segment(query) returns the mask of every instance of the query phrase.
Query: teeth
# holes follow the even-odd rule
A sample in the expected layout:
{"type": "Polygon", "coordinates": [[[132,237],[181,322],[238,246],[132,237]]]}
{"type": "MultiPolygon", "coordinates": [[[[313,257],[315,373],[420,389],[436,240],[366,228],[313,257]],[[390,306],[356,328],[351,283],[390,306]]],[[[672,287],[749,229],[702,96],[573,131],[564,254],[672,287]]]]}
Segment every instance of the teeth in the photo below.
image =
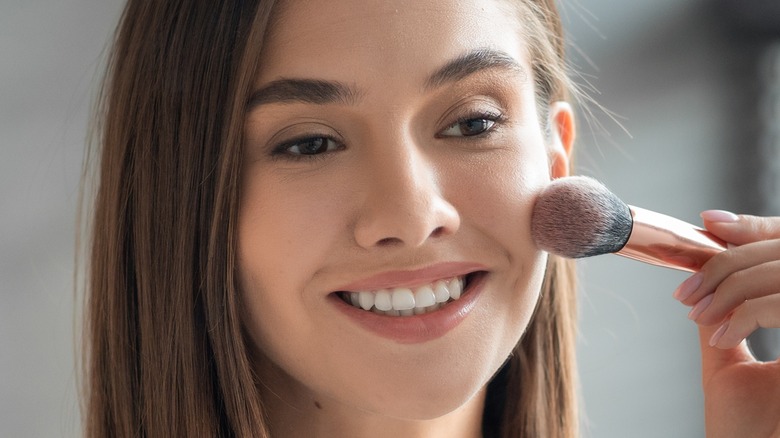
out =
{"type": "Polygon", "coordinates": [[[386,290],[382,290],[377,292],[375,296],[375,300],[374,304],[377,309],[381,311],[388,311],[392,310],[392,299],[390,293],[386,290]]]}
{"type": "Polygon", "coordinates": [[[436,302],[435,296],[433,290],[428,286],[424,286],[415,291],[414,298],[415,308],[423,308],[431,306],[435,304],[436,302]]]}
{"type": "Polygon", "coordinates": [[[455,300],[459,299],[461,295],[462,291],[462,283],[460,278],[455,278],[450,282],[449,289],[451,298],[455,300]]]}
{"type": "Polygon", "coordinates": [[[409,310],[415,308],[415,299],[414,295],[411,290],[404,288],[395,288],[392,293],[392,301],[393,309],[398,310],[409,310]]]}
{"type": "Polygon", "coordinates": [[[373,293],[367,292],[358,292],[359,299],[359,303],[360,307],[364,310],[370,310],[374,306],[375,298],[373,293]]]}
{"type": "Polygon", "coordinates": [[[450,300],[456,300],[461,297],[464,283],[464,277],[460,277],[447,280],[439,280],[432,284],[419,287],[415,289],[405,288],[395,288],[391,290],[384,289],[376,291],[349,292],[342,295],[345,301],[358,308],[380,314],[392,316],[407,316],[418,315],[437,310],[450,300]]]}
{"type": "Polygon", "coordinates": [[[438,281],[434,286],[434,293],[436,302],[439,303],[446,302],[450,297],[450,293],[445,282],[443,281],[438,281]]]}

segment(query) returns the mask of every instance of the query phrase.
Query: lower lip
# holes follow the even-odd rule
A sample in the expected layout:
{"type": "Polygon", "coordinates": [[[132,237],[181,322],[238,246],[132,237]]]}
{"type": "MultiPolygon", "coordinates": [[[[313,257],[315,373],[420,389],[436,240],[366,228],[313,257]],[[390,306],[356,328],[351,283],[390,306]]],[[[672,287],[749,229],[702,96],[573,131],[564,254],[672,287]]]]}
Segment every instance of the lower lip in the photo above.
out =
{"type": "Polygon", "coordinates": [[[445,306],[435,311],[419,315],[400,317],[381,315],[354,307],[348,304],[335,294],[328,295],[328,299],[332,301],[335,306],[349,318],[366,329],[378,335],[403,344],[423,343],[441,337],[459,325],[470,313],[475,307],[478,299],[483,289],[488,274],[484,272],[474,276],[461,298],[450,302],[445,306]]]}

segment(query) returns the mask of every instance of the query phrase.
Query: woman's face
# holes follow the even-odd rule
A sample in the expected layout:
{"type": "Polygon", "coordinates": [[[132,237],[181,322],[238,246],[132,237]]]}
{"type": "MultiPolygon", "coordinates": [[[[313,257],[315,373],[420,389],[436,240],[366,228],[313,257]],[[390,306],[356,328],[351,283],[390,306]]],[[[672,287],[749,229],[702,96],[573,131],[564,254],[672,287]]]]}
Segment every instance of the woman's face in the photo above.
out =
{"type": "Polygon", "coordinates": [[[246,124],[245,160],[238,235],[241,288],[247,329],[266,365],[261,370],[265,384],[292,404],[304,401],[343,406],[400,418],[433,418],[458,408],[479,393],[508,356],[529,322],[541,285],[546,257],[531,241],[529,220],[535,195],[550,178],[551,158],[566,160],[558,142],[545,140],[536,107],[533,76],[518,22],[504,5],[478,0],[405,1],[349,0],[336,2],[288,1],[278,11],[265,45],[246,124]]]}

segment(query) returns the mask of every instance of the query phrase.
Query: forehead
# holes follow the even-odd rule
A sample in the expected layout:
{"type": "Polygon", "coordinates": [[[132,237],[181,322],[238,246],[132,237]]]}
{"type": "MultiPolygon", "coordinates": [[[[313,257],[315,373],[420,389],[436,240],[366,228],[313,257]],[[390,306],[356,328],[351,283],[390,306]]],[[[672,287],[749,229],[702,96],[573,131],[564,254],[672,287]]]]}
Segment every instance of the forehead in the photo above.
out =
{"type": "Polygon", "coordinates": [[[489,48],[499,50],[517,58],[519,63],[525,64],[525,50],[516,14],[505,2],[497,0],[403,0],[397,1],[375,0],[283,0],[275,11],[261,55],[261,66],[257,82],[262,83],[285,77],[313,77],[325,79],[355,81],[386,76],[405,78],[410,81],[421,80],[423,76],[448,61],[476,48],[489,48]]]}

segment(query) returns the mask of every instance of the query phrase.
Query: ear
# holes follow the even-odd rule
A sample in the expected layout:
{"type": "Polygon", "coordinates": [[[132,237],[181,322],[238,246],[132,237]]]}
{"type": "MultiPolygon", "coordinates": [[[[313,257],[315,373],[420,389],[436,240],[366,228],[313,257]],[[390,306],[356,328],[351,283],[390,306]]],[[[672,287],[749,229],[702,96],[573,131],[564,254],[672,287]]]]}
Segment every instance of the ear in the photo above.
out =
{"type": "Polygon", "coordinates": [[[568,102],[558,101],[551,104],[549,112],[551,131],[551,137],[549,147],[550,172],[553,179],[568,176],[571,172],[571,156],[575,139],[575,124],[573,111],[571,106],[568,102]]]}

